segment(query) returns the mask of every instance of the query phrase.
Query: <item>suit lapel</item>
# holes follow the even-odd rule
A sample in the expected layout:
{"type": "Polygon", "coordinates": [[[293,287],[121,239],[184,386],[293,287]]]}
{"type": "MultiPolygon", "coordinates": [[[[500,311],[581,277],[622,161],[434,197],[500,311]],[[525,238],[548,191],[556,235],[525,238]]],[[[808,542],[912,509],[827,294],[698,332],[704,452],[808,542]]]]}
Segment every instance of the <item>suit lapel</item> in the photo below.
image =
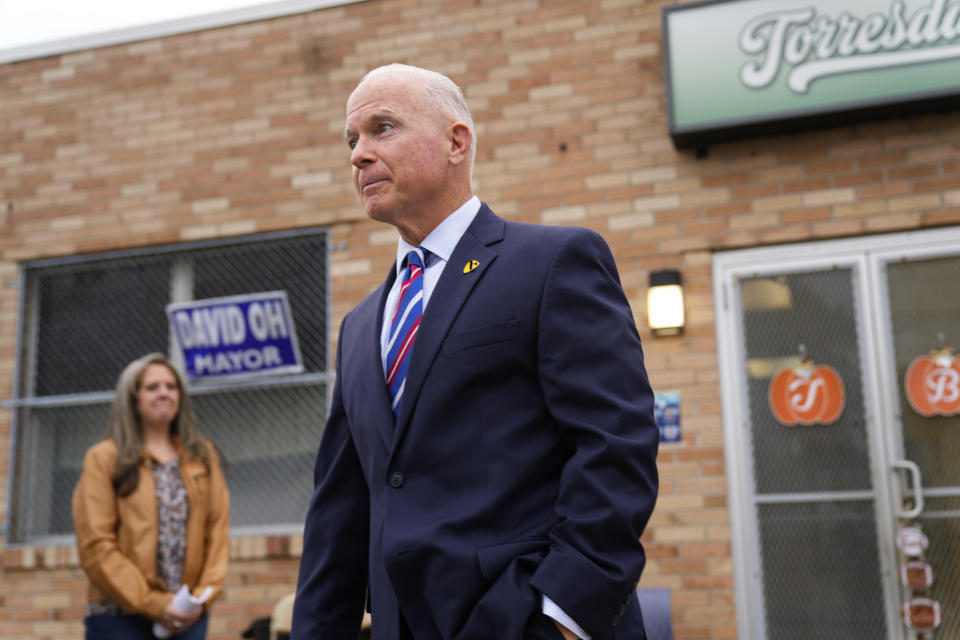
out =
{"type": "Polygon", "coordinates": [[[468,297],[498,254],[489,246],[503,239],[505,222],[493,214],[484,203],[476,217],[455,248],[432,294],[427,310],[424,314],[410,358],[401,410],[396,423],[396,443],[405,430],[411,413],[416,404],[424,380],[450,328],[468,297]],[[464,265],[475,259],[479,264],[474,270],[464,273],[464,265]]]}

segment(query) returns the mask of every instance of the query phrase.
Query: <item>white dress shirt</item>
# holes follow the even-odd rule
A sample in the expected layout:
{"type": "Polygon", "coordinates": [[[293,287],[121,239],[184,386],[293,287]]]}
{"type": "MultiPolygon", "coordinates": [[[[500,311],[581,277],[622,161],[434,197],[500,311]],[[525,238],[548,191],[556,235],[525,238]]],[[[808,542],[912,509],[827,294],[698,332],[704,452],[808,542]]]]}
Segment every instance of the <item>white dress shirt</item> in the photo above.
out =
{"type": "MultiPolygon", "coordinates": [[[[478,196],[474,196],[444,219],[423,241],[420,246],[432,253],[424,270],[423,279],[422,310],[425,314],[429,300],[446,264],[459,241],[476,216],[481,204],[478,196]]],[[[397,304],[402,281],[401,266],[408,253],[417,247],[408,243],[402,237],[398,239],[397,256],[395,263],[396,277],[387,297],[384,308],[380,341],[381,347],[381,358],[384,372],[386,372],[387,345],[389,341],[390,319],[397,304]]]]}
{"type": "MultiPolygon", "coordinates": [[[[473,196],[456,210],[444,219],[423,241],[420,246],[432,253],[424,270],[423,281],[422,309],[425,314],[429,299],[439,279],[457,244],[478,213],[481,204],[478,196],[473,196]]],[[[408,243],[401,237],[398,242],[395,266],[397,274],[386,300],[383,311],[382,326],[380,339],[382,368],[386,373],[387,348],[391,326],[389,319],[398,302],[399,293],[402,283],[401,266],[408,253],[416,247],[408,243]]],[[[542,595],[542,612],[567,627],[583,640],[590,640],[590,636],[546,595],[542,595]]]]}

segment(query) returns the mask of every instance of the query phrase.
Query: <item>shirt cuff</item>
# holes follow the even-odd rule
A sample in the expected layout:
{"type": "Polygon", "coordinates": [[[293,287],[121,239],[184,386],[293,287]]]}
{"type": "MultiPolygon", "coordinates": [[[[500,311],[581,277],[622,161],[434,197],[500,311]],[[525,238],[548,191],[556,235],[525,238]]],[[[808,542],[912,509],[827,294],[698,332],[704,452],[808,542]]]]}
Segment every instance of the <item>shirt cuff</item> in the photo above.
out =
{"type": "Polygon", "coordinates": [[[550,617],[569,629],[582,640],[591,640],[591,636],[588,634],[554,602],[545,594],[541,594],[542,600],[542,613],[550,617]]]}

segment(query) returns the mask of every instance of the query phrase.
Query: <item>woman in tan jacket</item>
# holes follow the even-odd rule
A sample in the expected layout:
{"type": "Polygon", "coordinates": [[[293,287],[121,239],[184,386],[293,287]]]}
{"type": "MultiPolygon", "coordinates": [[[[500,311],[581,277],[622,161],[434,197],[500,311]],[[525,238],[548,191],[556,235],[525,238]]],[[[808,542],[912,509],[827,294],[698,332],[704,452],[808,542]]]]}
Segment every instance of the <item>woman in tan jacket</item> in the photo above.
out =
{"type": "Polygon", "coordinates": [[[85,616],[86,640],[154,640],[154,623],[159,635],[184,640],[201,640],[206,637],[208,605],[222,590],[229,554],[229,500],[227,488],[215,448],[197,432],[182,376],[161,353],[147,355],[128,365],[119,378],[105,439],[89,449],[71,502],[80,561],[89,579],[87,611],[85,616]],[[184,584],[194,596],[200,596],[208,586],[212,590],[206,602],[190,611],[173,605],[174,593],[184,584]]]}

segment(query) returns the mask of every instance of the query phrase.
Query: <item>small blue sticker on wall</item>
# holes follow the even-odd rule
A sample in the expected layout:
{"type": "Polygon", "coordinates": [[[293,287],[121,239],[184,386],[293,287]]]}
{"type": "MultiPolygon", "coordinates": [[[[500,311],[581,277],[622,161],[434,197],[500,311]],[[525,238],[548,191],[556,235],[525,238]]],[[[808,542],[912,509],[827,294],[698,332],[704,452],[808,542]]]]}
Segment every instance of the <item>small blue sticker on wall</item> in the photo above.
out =
{"type": "Polygon", "coordinates": [[[655,393],[655,418],[660,431],[661,442],[667,443],[672,442],[678,442],[682,440],[680,421],[680,392],[675,392],[655,393]]]}

